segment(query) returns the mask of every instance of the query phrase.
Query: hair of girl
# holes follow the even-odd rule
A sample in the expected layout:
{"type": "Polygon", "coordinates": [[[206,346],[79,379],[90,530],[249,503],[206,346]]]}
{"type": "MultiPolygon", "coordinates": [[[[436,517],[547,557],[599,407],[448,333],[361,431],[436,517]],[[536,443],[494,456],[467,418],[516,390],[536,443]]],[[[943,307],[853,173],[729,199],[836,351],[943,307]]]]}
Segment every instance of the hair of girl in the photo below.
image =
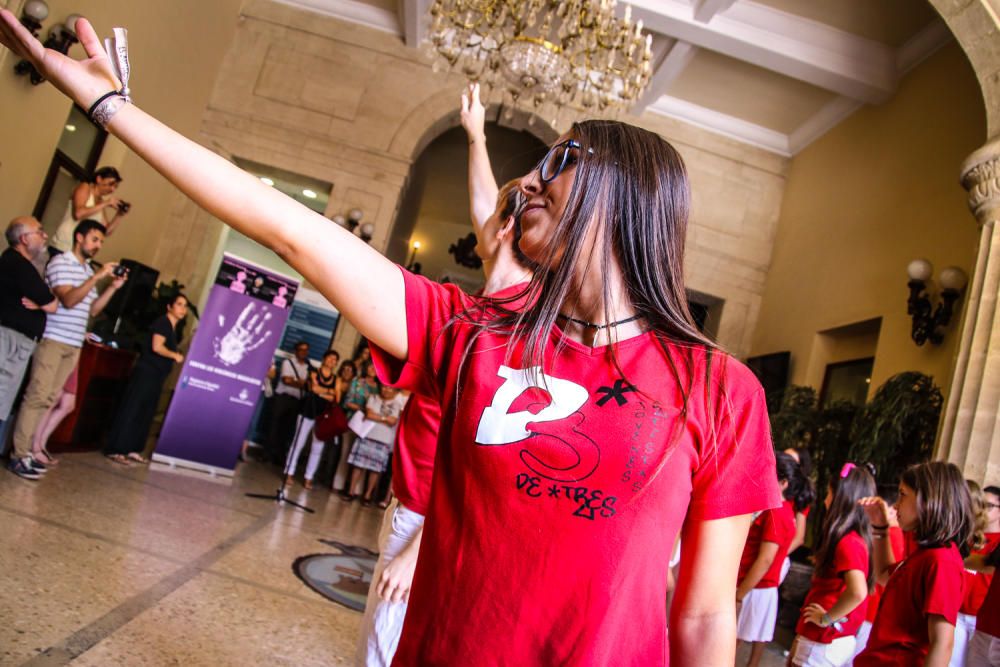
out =
{"type": "Polygon", "coordinates": [[[978,483],[973,480],[966,479],[966,482],[969,492],[973,517],[973,535],[970,543],[971,549],[976,550],[982,549],[986,544],[985,532],[989,522],[988,511],[984,494],[978,483]]]}
{"type": "Polygon", "coordinates": [[[787,486],[782,493],[784,498],[792,502],[793,507],[797,508],[807,506],[811,499],[812,491],[806,484],[799,465],[794,458],[783,452],[776,452],[775,457],[777,478],[779,482],[787,482],[787,486]]]}
{"type": "MultiPolygon", "coordinates": [[[[546,369],[546,346],[565,302],[573,290],[578,270],[593,271],[597,264],[606,276],[613,262],[618,261],[627,303],[614,302],[608,280],[603,285],[604,321],[611,322],[615,307],[630,305],[653,334],[681,396],[680,419],[675,420],[667,447],[649,479],[654,479],[664,465],[675,442],[687,422],[697,355],[704,355],[705,414],[711,415],[706,448],[713,448],[726,416],[733,413],[724,384],[725,354],[719,354],[718,372],[712,373],[713,359],[721,348],[699,330],[689,310],[684,283],[683,256],[690,205],[689,183],[681,155],[666,141],[651,131],[616,121],[594,120],[575,123],[568,134],[581,145],[572,188],[563,214],[540,258],[539,267],[522,293],[501,299],[491,299],[459,316],[483,332],[504,333],[521,342],[520,367],[546,369]],[[595,226],[598,239],[591,254],[584,256],[585,242],[595,226]],[[717,395],[721,406],[713,406],[713,392],[717,395]]],[[[615,368],[626,382],[612,344],[607,346],[615,368]]],[[[562,337],[553,352],[557,356],[568,343],[562,337]]],[[[649,388],[635,386],[637,393],[650,397],[649,388]]],[[[514,344],[507,347],[508,361],[513,360],[514,344]]],[[[475,337],[471,338],[464,356],[468,355],[475,337]]],[[[612,328],[611,343],[617,342],[612,328]]]]}
{"type": "Polygon", "coordinates": [[[807,447],[802,446],[794,448],[799,458],[799,464],[804,476],[807,478],[811,477],[813,465],[812,457],[807,447]]]}
{"type": "Polygon", "coordinates": [[[816,572],[832,569],[836,547],[845,536],[852,532],[858,533],[865,542],[869,556],[868,581],[869,590],[873,586],[875,575],[872,560],[872,542],[871,527],[863,507],[858,504],[859,500],[876,494],[876,486],[874,478],[866,468],[857,465],[843,478],[834,473],[830,483],[832,495],[831,503],[823,522],[820,540],[815,552],[816,572]]]}
{"type": "Polygon", "coordinates": [[[917,544],[925,548],[942,547],[954,542],[964,557],[968,555],[970,542],[974,529],[972,504],[967,485],[959,469],[954,464],[936,461],[912,465],[902,473],[900,482],[914,490],[916,497],[917,525],[914,532],[917,544]]]}

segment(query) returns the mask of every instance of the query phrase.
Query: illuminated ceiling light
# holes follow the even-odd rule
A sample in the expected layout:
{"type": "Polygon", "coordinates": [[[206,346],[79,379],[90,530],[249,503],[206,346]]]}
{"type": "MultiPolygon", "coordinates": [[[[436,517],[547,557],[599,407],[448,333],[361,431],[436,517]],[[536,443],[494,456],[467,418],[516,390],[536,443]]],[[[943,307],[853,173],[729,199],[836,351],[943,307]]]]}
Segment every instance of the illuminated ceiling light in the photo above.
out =
{"type": "Polygon", "coordinates": [[[74,132],[78,129],[75,125],[71,124],[68,124],[65,126],[65,130],[69,132],[74,132]]]}
{"type": "Polygon", "coordinates": [[[317,193],[309,189],[304,189],[303,191],[302,189],[302,194],[306,197],[310,199],[316,199],[317,197],[317,193]]]}
{"type": "Polygon", "coordinates": [[[265,184],[269,186],[274,186],[274,181],[271,179],[267,177],[260,177],[260,180],[265,184]]]}

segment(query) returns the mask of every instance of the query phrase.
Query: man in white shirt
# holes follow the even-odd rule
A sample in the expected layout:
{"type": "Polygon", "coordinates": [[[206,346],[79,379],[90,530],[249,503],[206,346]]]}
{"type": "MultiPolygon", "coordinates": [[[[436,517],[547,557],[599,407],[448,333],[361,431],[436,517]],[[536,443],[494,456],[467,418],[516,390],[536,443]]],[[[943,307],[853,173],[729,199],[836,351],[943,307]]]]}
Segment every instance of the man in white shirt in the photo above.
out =
{"type": "Polygon", "coordinates": [[[283,361],[279,373],[279,378],[272,401],[271,422],[267,444],[270,458],[279,465],[285,461],[287,449],[291,441],[296,417],[299,412],[303,389],[307,383],[310,366],[308,358],[309,344],[303,340],[296,344],[293,357],[283,361]]]}
{"type": "Polygon", "coordinates": [[[95,273],[89,263],[101,248],[105,237],[105,227],[97,221],[87,219],[78,224],[74,232],[73,250],[54,257],[46,267],[46,281],[58,302],[56,312],[48,315],[43,335],[32,356],[31,377],[15,425],[13,454],[8,469],[22,478],[33,479],[45,471],[45,466],[33,458],[31,452],[33,434],[46,411],[51,407],[78,360],[90,318],[99,314],[126,280],[126,276],[117,276],[106,290],[99,295],[96,287],[100,281],[113,275],[117,263],[109,262],[95,273]],[[34,471],[35,475],[20,473],[27,470],[34,471]]]}

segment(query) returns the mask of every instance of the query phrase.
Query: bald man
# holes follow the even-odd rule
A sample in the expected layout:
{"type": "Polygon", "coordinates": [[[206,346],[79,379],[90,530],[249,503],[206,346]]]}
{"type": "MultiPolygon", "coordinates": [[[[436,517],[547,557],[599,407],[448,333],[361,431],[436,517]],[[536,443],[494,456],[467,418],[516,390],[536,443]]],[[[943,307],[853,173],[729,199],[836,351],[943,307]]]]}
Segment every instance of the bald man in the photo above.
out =
{"type": "MultiPolygon", "coordinates": [[[[8,247],[0,256],[0,439],[0,450],[5,442],[6,428],[14,401],[22,381],[28,361],[45,329],[46,313],[56,312],[56,299],[35,267],[34,262],[46,252],[48,238],[37,219],[25,216],[16,218],[7,225],[5,235],[8,247]]],[[[40,474],[28,464],[15,457],[9,467],[12,472],[25,479],[37,480],[40,474]]]]}

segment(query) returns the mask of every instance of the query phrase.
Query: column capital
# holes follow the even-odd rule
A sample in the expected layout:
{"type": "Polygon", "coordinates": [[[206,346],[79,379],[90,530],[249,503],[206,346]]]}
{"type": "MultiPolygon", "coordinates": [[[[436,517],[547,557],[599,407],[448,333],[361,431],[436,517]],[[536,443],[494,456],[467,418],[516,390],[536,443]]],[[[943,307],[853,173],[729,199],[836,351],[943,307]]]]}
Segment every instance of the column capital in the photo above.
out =
{"type": "Polygon", "coordinates": [[[980,223],[984,225],[997,219],[1000,208],[1000,137],[992,140],[971,154],[962,165],[961,183],[969,191],[969,207],[980,223]]]}

